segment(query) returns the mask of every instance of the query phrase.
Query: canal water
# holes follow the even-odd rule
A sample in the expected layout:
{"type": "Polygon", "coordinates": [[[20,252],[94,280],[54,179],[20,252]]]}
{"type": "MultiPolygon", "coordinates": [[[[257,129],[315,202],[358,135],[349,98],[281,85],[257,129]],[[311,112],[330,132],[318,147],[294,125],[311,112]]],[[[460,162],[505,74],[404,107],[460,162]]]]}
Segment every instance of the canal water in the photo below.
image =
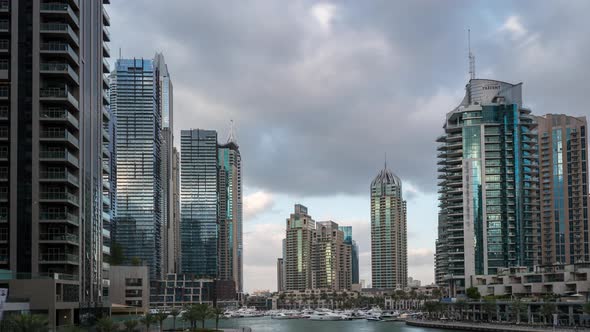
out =
{"type": "MultiPolygon", "coordinates": [[[[249,327],[254,332],[351,332],[449,332],[449,330],[430,329],[407,326],[402,322],[376,322],[363,320],[341,321],[315,321],[304,319],[276,320],[269,317],[255,317],[251,318],[227,319],[220,320],[219,325],[220,328],[229,328],[238,329],[242,327],[249,327]]],[[[176,323],[177,328],[184,327],[188,327],[188,323],[177,318],[176,323]]],[[[172,328],[173,323],[171,317],[164,322],[164,328],[172,328]]],[[[205,327],[210,329],[215,327],[215,321],[207,321],[205,327]]],[[[158,330],[154,325],[154,331],[158,330]]]]}

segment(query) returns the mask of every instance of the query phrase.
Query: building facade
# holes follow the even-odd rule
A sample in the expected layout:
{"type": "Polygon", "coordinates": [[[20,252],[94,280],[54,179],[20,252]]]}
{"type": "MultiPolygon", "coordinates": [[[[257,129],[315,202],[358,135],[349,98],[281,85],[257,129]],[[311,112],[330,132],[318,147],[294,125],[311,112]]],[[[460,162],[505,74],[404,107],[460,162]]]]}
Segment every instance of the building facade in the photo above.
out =
{"type": "Polygon", "coordinates": [[[312,233],[311,252],[311,289],[328,289],[333,291],[346,290],[350,290],[352,282],[352,261],[351,257],[352,251],[352,245],[346,241],[344,232],[340,230],[338,224],[332,221],[316,222],[316,226],[312,233]]]}
{"type": "Polygon", "coordinates": [[[168,261],[169,267],[171,264],[174,271],[181,271],[181,263],[180,254],[181,250],[180,241],[180,155],[177,149],[173,146],[172,163],[172,195],[173,193],[172,202],[172,206],[171,208],[173,213],[171,222],[168,229],[168,248],[167,252],[168,256],[168,261]]]}
{"type": "Polygon", "coordinates": [[[277,292],[281,292],[285,290],[284,283],[285,283],[284,278],[284,262],[283,258],[278,258],[277,261],[277,292]]]}
{"type": "Polygon", "coordinates": [[[126,260],[139,259],[150,267],[150,275],[153,279],[162,275],[162,204],[163,196],[162,173],[162,105],[159,67],[155,65],[154,60],[140,59],[119,59],[111,76],[111,106],[117,118],[116,137],[117,194],[116,201],[116,242],[122,246],[126,260]]]}
{"type": "Polygon", "coordinates": [[[181,172],[180,205],[181,220],[180,224],[181,246],[181,269],[183,274],[196,275],[205,278],[218,278],[218,227],[217,223],[218,213],[218,164],[217,131],[196,129],[195,130],[181,130],[181,155],[180,168],[181,172]]]}
{"type": "Polygon", "coordinates": [[[108,121],[108,82],[103,75],[109,70],[106,60],[110,54],[108,46],[110,19],[103,6],[103,1],[94,0],[57,3],[31,0],[0,1],[0,269],[10,270],[15,279],[9,282],[9,296],[30,299],[30,310],[47,313],[50,327],[73,323],[74,318],[87,313],[98,317],[108,305],[108,274],[103,272],[109,265],[103,265],[104,255],[108,255],[109,247],[103,245],[103,166],[102,143],[110,139],[103,128],[108,121]]]}
{"type": "Polygon", "coordinates": [[[188,305],[205,303],[210,304],[214,303],[215,291],[215,281],[212,279],[204,279],[194,275],[174,274],[167,274],[165,279],[151,281],[150,290],[150,306],[157,308],[175,308],[182,309],[188,305]]]}
{"type": "Polygon", "coordinates": [[[539,262],[537,238],[540,232],[538,221],[539,217],[537,136],[534,122],[529,109],[523,108],[521,85],[491,80],[473,79],[467,84],[465,97],[459,106],[447,114],[444,127],[445,133],[436,140],[440,143],[438,148],[439,180],[439,219],[435,274],[437,284],[448,286],[450,296],[464,293],[466,278],[471,275],[494,274],[501,268],[516,266],[532,266],[539,262]]]}
{"type": "Polygon", "coordinates": [[[351,271],[352,284],[359,284],[359,249],[357,243],[353,238],[352,230],[352,226],[339,226],[339,229],[344,232],[344,241],[351,245],[351,265],[352,273],[351,271]]]}
{"type": "Polygon", "coordinates": [[[297,290],[302,291],[311,287],[312,270],[311,265],[311,244],[314,228],[315,230],[315,222],[308,213],[305,206],[298,204],[294,207],[294,211],[286,221],[286,245],[285,276],[286,274],[285,287],[285,291],[293,291],[297,290]]]}
{"type": "Polygon", "coordinates": [[[111,291],[111,302],[115,304],[133,307],[137,307],[139,313],[148,313],[149,309],[150,289],[149,270],[147,266],[112,266],[110,271],[111,291]]]}
{"type": "Polygon", "coordinates": [[[571,264],[590,261],[588,213],[588,151],[587,122],[585,117],[574,117],[561,114],[550,114],[534,118],[538,124],[539,160],[541,235],[540,251],[542,264],[547,265],[556,263],[571,264]]]}
{"type": "Polygon", "coordinates": [[[370,185],[371,205],[371,245],[372,287],[382,289],[402,289],[406,287],[407,281],[407,227],[406,204],[402,196],[402,181],[388,169],[386,164],[370,185]]]}
{"type": "Polygon", "coordinates": [[[232,280],[235,285],[236,291],[240,293],[243,292],[243,272],[242,205],[241,154],[240,156],[239,147],[234,137],[232,129],[227,143],[218,146],[218,197],[219,211],[218,216],[219,238],[218,243],[219,257],[218,278],[221,280],[232,280]]]}

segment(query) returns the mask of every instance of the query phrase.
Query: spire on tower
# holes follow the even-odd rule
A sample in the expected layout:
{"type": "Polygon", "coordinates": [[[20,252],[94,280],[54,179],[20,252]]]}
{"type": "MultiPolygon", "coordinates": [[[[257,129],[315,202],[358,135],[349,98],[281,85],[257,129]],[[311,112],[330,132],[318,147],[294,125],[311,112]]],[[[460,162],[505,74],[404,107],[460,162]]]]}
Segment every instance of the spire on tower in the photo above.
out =
{"type": "Polygon", "coordinates": [[[387,154],[385,151],[384,156],[384,169],[387,169],[387,154]]]}
{"type": "Polygon", "coordinates": [[[234,130],[234,121],[232,120],[230,120],[230,129],[228,138],[227,143],[236,143],[236,140],[234,130]]]}
{"type": "Polygon", "coordinates": [[[469,65],[469,69],[470,79],[475,79],[475,57],[472,52],[471,50],[470,35],[470,29],[468,29],[468,51],[469,65]]]}

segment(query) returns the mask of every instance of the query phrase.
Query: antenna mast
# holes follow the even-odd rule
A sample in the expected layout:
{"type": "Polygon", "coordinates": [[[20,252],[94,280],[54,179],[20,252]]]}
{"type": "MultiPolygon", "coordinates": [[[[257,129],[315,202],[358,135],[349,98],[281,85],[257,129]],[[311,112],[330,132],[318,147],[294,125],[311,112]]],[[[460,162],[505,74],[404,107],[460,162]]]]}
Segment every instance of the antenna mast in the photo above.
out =
{"type": "Polygon", "coordinates": [[[470,29],[468,29],[468,49],[469,55],[468,53],[469,63],[469,69],[470,79],[475,79],[475,57],[472,52],[471,50],[470,35],[470,29]]]}

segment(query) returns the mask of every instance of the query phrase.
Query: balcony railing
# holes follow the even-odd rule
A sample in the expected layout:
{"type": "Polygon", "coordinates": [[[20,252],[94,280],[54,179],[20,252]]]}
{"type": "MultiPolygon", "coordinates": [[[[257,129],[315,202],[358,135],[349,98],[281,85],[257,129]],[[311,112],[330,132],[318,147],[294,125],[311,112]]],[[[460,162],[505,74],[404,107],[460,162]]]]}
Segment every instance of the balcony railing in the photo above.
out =
{"type": "Polygon", "coordinates": [[[41,52],[42,51],[49,52],[61,52],[65,53],[69,55],[73,61],[77,63],[79,61],[79,57],[75,50],[69,45],[65,43],[52,42],[50,43],[42,43],[40,47],[41,52]]]}
{"type": "Polygon", "coordinates": [[[62,253],[43,253],[39,255],[39,260],[43,262],[74,262],[79,263],[79,257],[78,255],[62,253]]]}
{"type": "Polygon", "coordinates": [[[40,151],[40,158],[45,159],[59,159],[67,161],[77,166],[79,161],[77,157],[72,154],[67,150],[63,149],[65,150],[59,151],[49,151],[51,150],[40,151]]]}
{"type": "Polygon", "coordinates": [[[1,0],[0,3],[0,11],[8,11],[10,7],[9,6],[9,0],[1,0]]]}
{"type": "Polygon", "coordinates": [[[79,180],[77,176],[66,170],[62,170],[58,171],[41,171],[40,176],[41,180],[66,180],[77,185],[79,184],[79,180]]]}
{"type": "Polygon", "coordinates": [[[56,108],[58,109],[45,109],[41,111],[40,116],[41,119],[52,120],[66,120],[73,124],[77,129],[79,123],[77,119],[68,111],[66,109],[62,109],[56,108]]]}
{"type": "Polygon", "coordinates": [[[9,21],[5,20],[1,20],[0,23],[0,31],[8,31],[9,29],[9,25],[10,27],[9,21]]]}
{"type": "Polygon", "coordinates": [[[59,201],[68,201],[77,204],[78,202],[78,196],[75,195],[68,192],[41,192],[40,195],[40,199],[42,200],[59,201]]]}
{"type": "Polygon", "coordinates": [[[42,3],[40,7],[41,11],[52,12],[62,12],[67,13],[72,22],[75,23],[78,27],[79,23],[79,19],[75,13],[67,3],[42,3]]]}
{"type": "Polygon", "coordinates": [[[71,39],[73,41],[77,44],[79,43],[79,38],[69,24],[61,23],[42,23],[40,27],[41,32],[62,33],[66,33],[71,39]]]}
{"type": "Polygon", "coordinates": [[[40,219],[44,221],[69,221],[73,223],[78,224],[79,222],[79,217],[73,214],[66,212],[42,212],[44,211],[40,212],[40,219]]]}
{"type": "Polygon", "coordinates": [[[79,140],[71,133],[67,130],[44,130],[40,132],[40,137],[46,139],[62,139],[66,140],[75,146],[79,146],[79,140]]]}
{"type": "Polygon", "coordinates": [[[79,80],[79,76],[71,66],[67,64],[63,63],[42,63],[40,66],[40,70],[46,72],[56,73],[60,73],[69,74],[77,83],[79,80]]]}
{"type": "Polygon", "coordinates": [[[40,236],[40,240],[45,241],[65,241],[77,243],[79,242],[79,238],[78,235],[74,234],[66,233],[41,233],[40,236]]]}
{"type": "Polygon", "coordinates": [[[77,109],[79,104],[78,100],[72,95],[68,86],[64,85],[61,87],[44,87],[40,89],[40,96],[41,98],[64,99],[72,105],[77,109]]]}

